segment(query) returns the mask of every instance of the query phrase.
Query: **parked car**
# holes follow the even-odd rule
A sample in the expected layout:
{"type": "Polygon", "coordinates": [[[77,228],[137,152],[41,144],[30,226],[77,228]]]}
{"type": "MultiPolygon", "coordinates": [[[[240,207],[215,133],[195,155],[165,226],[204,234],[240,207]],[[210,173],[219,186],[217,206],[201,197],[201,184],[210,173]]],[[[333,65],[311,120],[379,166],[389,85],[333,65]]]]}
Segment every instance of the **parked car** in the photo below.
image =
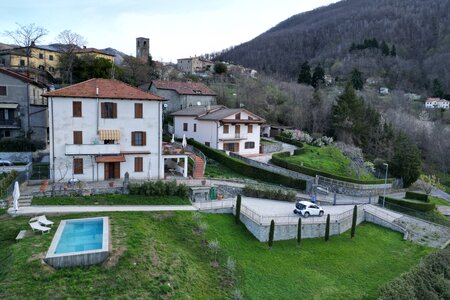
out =
{"type": "Polygon", "coordinates": [[[10,161],[6,160],[0,158],[0,166],[12,166],[12,163],[10,161]]]}
{"type": "Polygon", "coordinates": [[[320,217],[324,215],[324,210],[318,205],[308,201],[297,201],[295,205],[294,214],[299,214],[302,216],[306,218],[310,216],[320,216],[320,217]]]}

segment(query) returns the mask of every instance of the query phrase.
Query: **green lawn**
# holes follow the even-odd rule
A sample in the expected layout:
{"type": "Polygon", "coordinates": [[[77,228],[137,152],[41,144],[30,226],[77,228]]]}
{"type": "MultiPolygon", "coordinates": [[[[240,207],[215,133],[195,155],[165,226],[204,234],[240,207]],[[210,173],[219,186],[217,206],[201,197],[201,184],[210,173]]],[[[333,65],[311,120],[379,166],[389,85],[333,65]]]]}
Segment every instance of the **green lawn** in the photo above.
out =
{"type": "Polygon", "coordinates": [[[192,203],[187,199],[176,196],[152,197],[137,195],[102,194],[104,195],[84,196],[49,197],[34,197],[32,201],[33,205],[188,205],[192,203]]]}
{"type": "MultiPolygon", "coordinates": [[[[70,298],[173,299],[230,299],[234,281],[247,299],[375,299],[381,285],[416,265],[421,257],[431,252],[431,249],[415,245],[403,240],[401,234],[370,224],[364,224],[357,227],[356,237],[352,240],[347,233],[338,237],[332,237],[327,243],[321,239],[305,239],[299,248],[295,241],[275,242],[273,249],[269,251],[266,244],[258,242],[242,225],[235,225],[232,215],[202,214],[203,221],[209,224],[207,235],[208,240],[219,239],[221,251],[219,267],[211,264],[212,256],[203,244],[202,237],[195,233],[192,212],[138,213],[108,213],[112,227],[113,256],[120,254],[116,263],[86,267],[70,268],[55,270],[41,263],[40,259],[49,246],[55,230],[51,234],[42,236],[37,234],[18,242],[13,241],[19,230],[27,228],[28,218],[0,216],[0,299],[70,298]],[[235,278],[225,271],[224,263],[229,255],[235,259],[237,268],[235,278]]],[[[80,214],[48,218],[57,222],[62,219],[96,216],[101,216],[106,214],[80,214]]]]}
{"type": "Polygon", "coordinates": [[[430,201],[430,202],[435,204],[437,205],[446,206],[450,206],[450,202],[447,201],[443,199],[438,197],[434,197],[430,195],[428,196],[430,201]]]}
{"type": "Polygon", "coordinates": [[[293,164],[301,165],[318,170],[340,176],[363,180],[371,180],[376,179],[373,175],[366,171],[358,175],[351,165],[351,160],[344,156],[338,148],[332,146],[322,147],[317,147],[304,144],[304,153],[300,155],[296,155],[283,158],[285,160],[293,164]]]}

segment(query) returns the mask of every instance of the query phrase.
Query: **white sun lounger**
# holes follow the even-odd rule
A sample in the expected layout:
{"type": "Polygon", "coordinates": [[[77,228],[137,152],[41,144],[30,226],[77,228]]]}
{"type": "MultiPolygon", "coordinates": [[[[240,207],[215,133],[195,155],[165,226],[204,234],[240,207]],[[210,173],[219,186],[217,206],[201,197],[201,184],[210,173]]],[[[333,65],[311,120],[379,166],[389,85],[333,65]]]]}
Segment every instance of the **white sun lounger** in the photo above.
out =
{"type": "Polygon", "coordinates": [[[33,222],[37,221],[38,222],[42,225],[46,226],[50,226],[50,227],[55,223],[47,219],[45,215],[44,215],[36,217],[32,218],[31,218],[29,222],[33,222]]]}
{"type": "Polygon", "coordinates": [[[50,232],[51,228],[40,225],[39,222],[32,222],[30,223],[29,223],[33,231],[37,231],[42,233],[43,235],[46,232],[50,232]]]}

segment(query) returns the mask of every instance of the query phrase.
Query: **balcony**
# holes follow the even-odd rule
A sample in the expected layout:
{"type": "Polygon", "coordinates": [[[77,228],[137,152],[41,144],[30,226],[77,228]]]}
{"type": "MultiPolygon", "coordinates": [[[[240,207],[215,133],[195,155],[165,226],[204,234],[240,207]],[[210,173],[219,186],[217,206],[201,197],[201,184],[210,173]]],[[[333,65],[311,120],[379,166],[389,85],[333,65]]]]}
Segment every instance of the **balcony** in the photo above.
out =
{"type": "Polygon", "coordinates": [[[219,140],[224,141],[242,140],[248,139],[247,134],[243,133],[235,133],[233,134],[223,134],[220,138],[219,136],[219,140]]]}
{"type": "Polygon", "coordinates": [[[0,127],[5,128],[11,128],[20,127],[21,125],[19,117],[14,119],[0,119],[0,127]]]}
{"type": "Polygon", "coordinates": [[[109,155],[120,154],[120,144],[66,144],[65,154],[68,155],[109,155]]]}

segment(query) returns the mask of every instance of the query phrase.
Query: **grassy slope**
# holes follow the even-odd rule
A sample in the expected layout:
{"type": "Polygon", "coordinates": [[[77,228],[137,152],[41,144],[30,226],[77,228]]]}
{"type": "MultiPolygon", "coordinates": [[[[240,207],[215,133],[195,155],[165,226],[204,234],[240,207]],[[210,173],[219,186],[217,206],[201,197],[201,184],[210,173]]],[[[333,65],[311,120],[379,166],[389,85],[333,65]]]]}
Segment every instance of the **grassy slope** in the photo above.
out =
{"type": "Polygon", "coordinates": [[[373,175],[366,173],[358,177],[356,173],[351,166],[351,161],[341,153],[339,149],[335,147],[316,147],[305,144],[304,146],[305,152],[302,154],[284,158],[288,162],[299,165],[303,164],[306,167],[312,168],[337,175],[358,179],[364,179],[368,180],[372,179],[376,179],[373,175]]]}
{"type": "MultiPolygon", "coordinates": [[[[41,264],[38,255],[44,253],[49,247],[54,231],[49,235],[35,235],[16,243],[14,238],[18,231],[27,227],[27,218],[8,218],[0,216],[0,299],[17,298],[23,299],[40,298],[121,298],[162,299],[170,297],[174,299],[224,299],[231,295],[228,287],[223,288],[224,276],[220,268],[210,266],[211,257],[200,242],[200,237],[193,234],[192,213],[110,213],[114,250],[127,249],[115,267],[96,266],[53,270],[41,264]]],[[[379,286],[415,265],[421,256],[428,254],[432,250],[403,241],[400,234],[369,224],[360,225],[357,229],[356,238],[352,240],[346,235],[332,238],[327,244],[321,239],[307,239],[299,249],[294,241],[275,242],[273,250],[268,251],[266,244],[256,241],[243,225],[235,225],[233,216],[204,214],[202,218],[209,223],[208,238],[220,240],[223,260],[228,254],[236,259],[240,287],[246,299],[291,299],[295,298],[312,299],[372,299],[376,297],[379,286]]],[[[91,216],[99,214],[52,217],[53,220],[91,216]]]]}
{"type": "MultiPolygon", "coordinates": [[[[54,270],[42,264],[37,257],[48,249],[53,235],[36,235],[15,243],[14,238],[20,229],[27,228],[27,218],[1,219],[0,234],[0,299],[12,299],[85,298],[110,299],[117,297],[131,299],[162,299],[171,297],[175,299],[225,299],[230,292],[221,288],[219,270],[210,266],[210,259],[201,246],[200,238],[192,233],[192,213],[110,213],[114,249],[127,249],[115,267],[95,266],[54,270]]],[[[51,217],[56,221],[62,219],[82,217],[91,215],[72,215],[64,217],[51,217]]]]}
{"type": "Polygon", "coordinates": [[[438,197],[434,197],[430,195],[429,196],[428,195],[430,202],[435,204],[438,205],[446,206],[450,206],[450,202],[447,201],[443,199],[438,197]]]}
{"type": "Polygon", "coordinates": [[[391,279],[408,270],[418,262],[419,258],[429,253],[431,250],[402,240],[402,236],[392,231],[370,224],[361,225],[357,228],[356,236],[353,240],[349,238],[348,232],[338,237],[331,237],[331,241],[326,243],[321,239],[306,239],[302,241],[302,247],[298,248],[295,241],[285,241],[275,242],[273,249],[269,251],[266,244],[257,242],[243,226],[236,226],[230,216],[222,215],[208,215],[207,219],[210,225],[209,235],[217,237],[226,253],[236,259],[242,276],[241,287],[246,299],[375,299],[380,286],[391,279]]]}
{"type": "Polygon", "coordinates": [[[125,195],[105,194],[105,195],[61,197],[33,197],[33,205],[190,205],[190,200],[175,196],[155,197],[149,197],[137,195],[125,195]]]}
{"type": "Polygon", "coordinates": [[[230,169],[226,166],[218,162],[211,159],[208,159],[205,172],[205,177],[213,178],[238,179],[251,179],[230,169]]]}

